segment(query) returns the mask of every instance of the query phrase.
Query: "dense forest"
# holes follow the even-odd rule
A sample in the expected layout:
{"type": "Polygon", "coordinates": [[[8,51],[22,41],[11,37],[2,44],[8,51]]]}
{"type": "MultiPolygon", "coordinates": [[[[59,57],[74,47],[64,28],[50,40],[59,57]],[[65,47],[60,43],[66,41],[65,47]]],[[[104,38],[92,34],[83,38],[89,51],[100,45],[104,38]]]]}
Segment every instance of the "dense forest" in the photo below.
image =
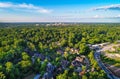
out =
{"type": "Polygon", "coordinates": [[[47,79],[51,79],[51,75],[55,79],[107,79],[107,77],[104,71],[100,69],[96,61],[95,61],[93,53],[94,53],[90,48],[89,50],[88,44],[95,44],[107,42],[114,42],[118,40],[120,40],[120,24],[79,24],[63,26],[49,26],[41,25],[37,26],[31,25],[18,25],[20,26],[12,25],[8,24],[8,25],[4,27],[4,24],[1,24],[0,31],[0,79],[23,79],[27,76],[28,76],[32,73],[36,74],[40,74],[40,78],[42,79],[47,71],[49,74],[49,78],[47,79]],[[75,72],[75,67],[71,64],[76,57],[83,55],[89,60],[90,64],[91,65],[87,66],[84,63],[81,65],[82,69],[81,73],[75,72]],[[77,51],[79,52],[76,54],[70,53],[72,48],[73,49],[77,51]],[[46,67],[50,64],[52,64],[52,68],[46,67]],[[60,53],[58,52],[63,50],[63,54],[60,53]],[[52,73],[50,76],[50,72],[52,72],[52,73]],[[65,62],[65,66],[63,66],[64,64],[65,62]]]}

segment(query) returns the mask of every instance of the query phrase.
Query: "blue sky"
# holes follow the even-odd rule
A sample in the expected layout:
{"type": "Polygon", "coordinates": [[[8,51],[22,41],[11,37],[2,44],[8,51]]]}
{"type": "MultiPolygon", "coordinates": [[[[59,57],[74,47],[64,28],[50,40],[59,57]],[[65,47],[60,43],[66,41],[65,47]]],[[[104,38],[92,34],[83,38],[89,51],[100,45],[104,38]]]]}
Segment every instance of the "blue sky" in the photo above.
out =
{"type": "Polygon", "coordinates": [[[120,0],[0,0],[0,22],[120,22],[120,0]]]}

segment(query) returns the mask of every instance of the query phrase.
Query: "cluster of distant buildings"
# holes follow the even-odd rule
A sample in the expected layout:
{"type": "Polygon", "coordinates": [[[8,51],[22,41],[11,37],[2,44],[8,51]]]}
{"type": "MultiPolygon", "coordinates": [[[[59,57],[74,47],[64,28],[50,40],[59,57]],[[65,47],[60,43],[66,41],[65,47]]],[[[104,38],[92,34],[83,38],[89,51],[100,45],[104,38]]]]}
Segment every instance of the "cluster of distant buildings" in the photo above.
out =
{"type": "Polygon", "coordinates": [[[77,23],[68,23],[60,22],[57,22],[53,23],[39,23],[41,24],[37,23],[36,22],[35,26],[41,26],[39,25],[50,26],[64,26],[76,24],[77,23]]]}

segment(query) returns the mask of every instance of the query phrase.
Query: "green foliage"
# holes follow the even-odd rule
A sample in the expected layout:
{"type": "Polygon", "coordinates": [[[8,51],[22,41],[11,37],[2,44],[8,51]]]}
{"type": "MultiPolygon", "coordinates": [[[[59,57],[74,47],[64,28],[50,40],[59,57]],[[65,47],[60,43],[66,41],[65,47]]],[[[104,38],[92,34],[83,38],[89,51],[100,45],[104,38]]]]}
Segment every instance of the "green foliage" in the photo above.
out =
{"type": "Polygon", "coordinates": [[[0,72],[0,79],[6,79],[6,78],[5,74],[2,73],[4,72],[0,72]]]}
{"type": "Polygon", "coordinates": [[[67,79],[68,75],[68,70],[65,70],[64,73],[57,76],[56,79],[67,79]]]}
{"type": "Polygon", "coordinates": [[[98,63],[97,62],[94,58],[94,53],[95,52],[91,51],[88,56],[92,66],[93,67],[97,69],[99,69],[98,63]]]}
{"type": "Polygon", "coordinates": [[[88,79],[86,75],[84,75],[83,74],[82,79],[88,79]]]}
{"type": "MultiPolygon", "coordinates": [[[[70,48],[74,48],[79,49],[79,54],[88,55],[90,61],[92,66],[97,70],[99,70],[99,67],[97,63],[94,58],[93,52],[90,52],[90,50],[87,44],[92,44],[108,42],[113,42],[119,40],[120,40],[120,24],[88,24],[72,25],[61,27],[62,26],[56,27],[36,27],[32,24],[24,25],[20,25],[20,27],[17,25],[7,24],[8,27],[0,28],[0,79],[14,79],[18,78],[19,79],[23,79],[24,76],[23,75],[28,73],[30,71],[41,72],[42,76],[45,72],[47,63],[48,63],[48,61],[52,63],[56,66],[61,66],[60,62],[59,61],[64,58],[68,60],[71,63],[76,56],[77,55],[70,54],[72,55],[69,54],[70,50],[70,48]],[[43,61],[38,58],[35,57],[35,62],[36,63],[32,64],[31,59],[31,54],[34,54],[34,51],[40,51],[38,52],[49,56],[53,59],[43,61]],[[61,49],[67,52],[63,56],[65,57],[62,57],[60,53],[59,55],[55,52],[59,49],[61,49]],[[24,52],[27,48],[28,50],[28,52],[24,52]]],[[[57,74],[57,79],[79,79],[77,74],[74,71],[74,69],[71,65],[69,68],[70,70],[60,74],[57,74]],[[68,72],[71,71],[73,72],[68,72]]],[[[96,73],[90,73],[90,79],[94,79],[101,78],[106,75],[102,74],[104,72],[97,72],[99,73],[94,72],[96,73]]],[[[86,79],[86,77],[85,75],[82,77],[86,79]]]]}
{"type": "Polygon", "coordinates": [[[6,72],[8,73],[13,72],[14,67],[13,64],[14,63],[8,62],[4,65],[6,66],[6,72]]]}
{"type": "Polygon", "coordinates": [[[6,66],[6,71],[7,77],[11,78],[9,79],[14,79],[15,77],[14,72],[15,68],[13,64],[14,63],[8,62],[4,65],[6,66]]]}
{"type": "Polygon", "coordinates": [[[87,55],[90,51],[89,47],[84,43],[80,44],[79,50],[80,49],[79,53],[85,55],[87,55]]]}
{"type": "Polygon", "coordinates": [[[22,59],[25,60],[29,60],[31,58],[26,54],[28,53],[22,52],[22,59]]]}
{"type": "Polygon", "coordinates": [[[103,70],[98,71],[100,72],[90,72],[90,77],[88,78],[93,79],[108,79],[107,76],[103,70]]]}

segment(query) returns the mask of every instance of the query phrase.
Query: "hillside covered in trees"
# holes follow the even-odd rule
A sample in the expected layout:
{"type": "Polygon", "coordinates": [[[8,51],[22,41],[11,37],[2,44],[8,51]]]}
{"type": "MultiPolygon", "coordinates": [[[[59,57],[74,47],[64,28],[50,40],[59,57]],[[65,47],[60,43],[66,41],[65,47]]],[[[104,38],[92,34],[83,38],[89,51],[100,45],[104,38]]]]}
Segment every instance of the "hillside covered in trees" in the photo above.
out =
{"type": "Polygon", "coordinates": [[[40,79],[45,78],[52,79],[50,78],[59,79],[107,79],[107,77],[105,73],[98,65],[94,58],[93,51],[89,48],[88,44],[95,44],[107,42],[114,42],[118,40],[120,40],[120,24],[79,24],[63,26],[47,26],[43,25],[35,26],[34,24],[30,25],[12,25],[8,24],[4,28],[4,24],[0,24],[0,79],[23,79],[27,76],[31,75],[32,74],[40,74],[40,79]]]}

